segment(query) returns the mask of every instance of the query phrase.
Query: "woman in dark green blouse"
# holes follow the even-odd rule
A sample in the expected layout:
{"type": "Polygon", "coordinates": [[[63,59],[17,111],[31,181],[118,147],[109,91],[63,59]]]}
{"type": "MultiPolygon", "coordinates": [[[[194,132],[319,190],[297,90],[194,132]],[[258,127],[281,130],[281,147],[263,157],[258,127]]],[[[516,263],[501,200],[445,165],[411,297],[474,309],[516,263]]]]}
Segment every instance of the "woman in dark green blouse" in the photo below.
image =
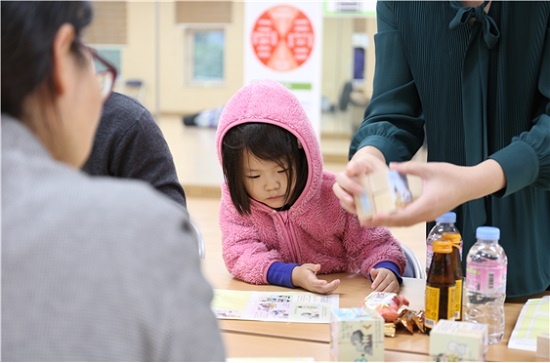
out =
{"type": "Polygon", "coordinates": [[[437,216],[454,209],[457,213],[457,225],[464,237],[464,256],[475,241],[475,228],[484,225],[497,226],[501,231],[501,243],[508,256],[507,297],[527,296],[547,289],[550,284],[550,2],[478,2],[479,7],[470,7],[457,2],[406,2],[379,2],[377,6],[378,32],[375,36],[376,64],[372,100],[365,112],[365,118],[353,139],[350,149],[351,160],[345,171],[338,176],[334,191],[347,211],[356,212],[352,195],[360,193],[360,187],[354,180],[360,174],[387,168],[387,163],[409,161],[421,146],[425,136],[428,144],[428,163],[392,163],[390,168],[423,178],[423,194],[409,206],[393,214],[380,215],[361,223],[366,226],[377,225],[399,226],[434,220],[437,216]]]}

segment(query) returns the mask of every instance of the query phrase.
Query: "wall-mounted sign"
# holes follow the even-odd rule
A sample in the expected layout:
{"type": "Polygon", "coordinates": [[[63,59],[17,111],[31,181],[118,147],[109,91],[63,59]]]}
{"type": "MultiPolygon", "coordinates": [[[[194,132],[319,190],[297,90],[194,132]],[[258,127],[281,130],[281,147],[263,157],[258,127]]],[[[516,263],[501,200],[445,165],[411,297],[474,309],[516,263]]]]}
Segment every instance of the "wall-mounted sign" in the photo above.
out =
{"type": "Polygon", "coordinates": [[[289,5],[277,5],[268,9],[258,17],[253,27],[250,40],[255,54],[264,65],[276,71],[289,71],[299,67],[310,57],[315,41],[315,36],[311,22],[307,15],[297,8],[289,5]]]}
{"type": "Polygon", "coordinates": [[[320,135],[321,97],[321,68],[322,2],[297,2],[293,3],[279,2],[259,2],[247,1],[245,5],[245,43],[244,70],[245,84],[256,79],[270,79],[278,81],[287,87],[298,97],[318,135],[320,135]]]}

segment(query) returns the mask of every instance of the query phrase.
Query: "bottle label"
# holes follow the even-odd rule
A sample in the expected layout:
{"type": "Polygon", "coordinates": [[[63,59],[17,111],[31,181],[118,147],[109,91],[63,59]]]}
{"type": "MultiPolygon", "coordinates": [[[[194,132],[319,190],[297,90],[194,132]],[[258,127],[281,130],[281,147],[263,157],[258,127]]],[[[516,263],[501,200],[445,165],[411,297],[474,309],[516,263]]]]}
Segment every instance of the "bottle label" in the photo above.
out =
{"type": "Polygon", "coordinates": [[[501,265],[497,262],[490,266],[487,261],[482,263],[472,262],[468,262],[466,269],[466,287],[469,291],[489,293],[505,293],[506,289],[506,278],[507,270],[506,265],[501,265]]]}
{"type": "Polygon", "coordinates": [[[447,305],[447,310],[446,319],[449,320],[454,320],[455,316],[455,312],[456,288],[455,286],[450,286],[452,287],[448,287],[447,300],[448,298],[447,305]]]}
{"type": "Polygon", "coordinates": [[[433,328],[439,319],[442,318],[449,320],[454,320],[455,314],[455,302],[456,290],[454,285],[446,288],[441,289],[436,287],[426,286],[426,296],[425,319],[424,323],[426,327],[433,328]],[[446,304],[446,313],[440,315],[441,304],[446,304]]]}
{"type": "Polygon", "coordinates": [[[426,327],[433,328],[438,320],[439,314],[439,309],[440,289],[434,287],[426,286],[426,293],[425,320],[424,322],[426,327]]]}
{"type": "Polygon", "coordinates": [[[462,287],[463,283],[462,279],[456,279],[455,282],[455,312],[454,316],[455,320],[461,320],[462,300],[462,295],[463,291],[462,287]]]}

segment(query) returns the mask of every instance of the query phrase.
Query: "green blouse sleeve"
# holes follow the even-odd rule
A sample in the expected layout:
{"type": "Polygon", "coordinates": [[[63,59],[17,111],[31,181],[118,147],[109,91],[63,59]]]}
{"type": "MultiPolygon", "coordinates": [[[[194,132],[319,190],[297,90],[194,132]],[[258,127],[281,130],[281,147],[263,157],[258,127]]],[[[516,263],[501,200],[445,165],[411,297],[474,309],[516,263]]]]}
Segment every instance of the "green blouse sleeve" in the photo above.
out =
{"type": "Polygon", "coordinates": [[[546,34],[538,86],[540,92],[544,101],[542,101],[541,113],[532,121],[533,125],[531,129],[513,138],[509,145],[489,156],[500,164],[504,171],[507,183],[506,188],[499,192],[499,196],[507,196],[531,184],[544,189],[550,189],[550,27],[546,34]]]}
{"type": "Polygon", "coordinates": [[[377,19],[378,31],[374,38],[376,49],[375,75],[373,85],[373,93],[371,101],[364,114],[364,120],[352,140],[349,155],[350,159],[358,149],[370,145],[379,149],[384,155],[387,162],[394,161],[405,161],[410,159],[422,145],[424,137],[424,122],[421,105],[416,86],[404,54],[402,41],[393,20],[393,4],[389,2],[377,2],[377,19]]]}

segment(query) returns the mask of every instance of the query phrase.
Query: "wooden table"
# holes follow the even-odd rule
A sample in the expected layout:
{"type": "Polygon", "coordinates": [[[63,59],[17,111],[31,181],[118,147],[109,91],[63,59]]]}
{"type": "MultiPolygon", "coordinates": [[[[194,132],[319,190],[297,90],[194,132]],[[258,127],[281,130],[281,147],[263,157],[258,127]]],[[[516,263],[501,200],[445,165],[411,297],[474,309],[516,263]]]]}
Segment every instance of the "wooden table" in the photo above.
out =
{"type": "MultiPolygon", "coordinates": [[[[329,361],[333,360],[330,354],[330,348],[328,343],[316,342],[260,335],[225,332],[222,333],[226,348],[227,357],[232,358],[255,358],[259,360],[266,357],[283,358],[295,358],[292,360],[306,359],[308,358],[317,361],[329,361]]],[[[396,351],[386,350],[384,356],[385,361],[426,361],[430,358],[424,354],[419,354],[396,351]]]]}
{"type": "MultiPolygon", "coordinates": [[[[301,357],[324,361],[331,360],[329,348],[330,336],[330,324],[289,323],[239,320],[219,320],[225,342],[228,357],[301,357]]],[[[385,337],[385,361],[429,361],[429,336],[417,332],[411,335],[404,330],[399,329],[395,338],[385,337]]],[[[522,302],[510,303],[506,302],[505,307],[506,324],[503,340],[498,344],[488,346],[487,361],[545,361],[537,358],[535,352],[508,349],[507,345],[512,331],[523,305],[522,302]]],[[[356,274],[331,274],[322,277],[330,281],[337,278],[342,281],[335,293],[340,294],[340,308],[361,306],[364,298],[371,292],[370,282],[356,274]]],[[[266,285],[256,286],[233,279],[228,274],[223,276],[218,275],[213,282],[215,288],[248,291],[296,291],[277,286],[266,285]]],[[[401,294],[408,298],[412,310],[424,309],[425,280],[408,278],[404,278],[401,294]]]]}

